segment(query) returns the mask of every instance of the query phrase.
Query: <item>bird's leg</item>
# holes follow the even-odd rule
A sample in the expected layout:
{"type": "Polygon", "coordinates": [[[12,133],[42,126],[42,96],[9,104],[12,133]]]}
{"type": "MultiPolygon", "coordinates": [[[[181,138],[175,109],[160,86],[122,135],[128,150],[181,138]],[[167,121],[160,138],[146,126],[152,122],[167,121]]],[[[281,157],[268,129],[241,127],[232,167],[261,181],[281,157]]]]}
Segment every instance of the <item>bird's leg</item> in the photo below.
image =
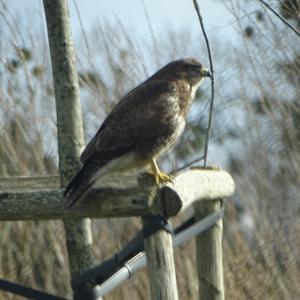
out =
{"type": "Polygon", "coordinates": [[[157,186],[161,183],[174,182],[174,178],[171,176],[167,174],[160,171],[158,166],[154,158],[152,158],[150,163],[153,174],[155,181],[155,182],[157,186]]]}

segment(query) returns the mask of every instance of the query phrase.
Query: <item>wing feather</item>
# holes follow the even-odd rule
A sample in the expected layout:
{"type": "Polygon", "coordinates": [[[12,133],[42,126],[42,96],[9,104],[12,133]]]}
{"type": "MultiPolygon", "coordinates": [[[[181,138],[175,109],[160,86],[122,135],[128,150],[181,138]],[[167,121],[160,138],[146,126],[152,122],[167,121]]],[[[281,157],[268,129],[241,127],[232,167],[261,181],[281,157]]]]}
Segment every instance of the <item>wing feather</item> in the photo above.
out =
{"type": "Polygon", "coordinates": [[[153,120],[157,119],[156,113],[161,110],[163,99],[170,97],[175,97],[176,91],[176,85],[171,82],[163,80],[156,80],[147,84],[143,84],[124,97],[108,116],[96,134],[88,144],[81,156],[82,163],[86,163],[90,159],[97,161],[97,157],[101,159],[109,160],[122,155],[132,148],[146,136],[150,137],[159,135],[162,129],[158,126],[153,126],[153,120]]]}
{"type": "Polygon", "coordinates": [[[158,136],[162,134],[163,127],[159,126],[154,126],[153,122],[160,119],[156,114],[162,111],[163,101],[171,97],[176,97],[176,85],[171,82],[163,80],[152,80],[140,85],[124,97],[108,116],[96,134],[88,144],[81,156],[81,160],[83,165],[80,171],[76,174],[67,187],[64,195],[67,197],[69,206],[73,205],[89,188],[92,184],[93,176],[96,171],[110,161],[127,153],[133,149],[139,143],[144,139],[158,136]]]}

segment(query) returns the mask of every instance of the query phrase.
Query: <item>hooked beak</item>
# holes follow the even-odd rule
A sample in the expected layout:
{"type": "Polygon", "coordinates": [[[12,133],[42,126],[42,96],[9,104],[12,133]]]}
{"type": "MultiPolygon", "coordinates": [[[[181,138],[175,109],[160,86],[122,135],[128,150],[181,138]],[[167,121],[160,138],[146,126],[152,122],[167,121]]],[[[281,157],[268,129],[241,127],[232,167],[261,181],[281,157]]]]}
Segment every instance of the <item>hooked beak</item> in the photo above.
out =
{"type": "Polygon", "coordinates": [[[200,73],[202,77],[210,77],[211,79],[211,74],[208,69],[207,69],[203,67],[202,69],[201,67],[200,73]]]}

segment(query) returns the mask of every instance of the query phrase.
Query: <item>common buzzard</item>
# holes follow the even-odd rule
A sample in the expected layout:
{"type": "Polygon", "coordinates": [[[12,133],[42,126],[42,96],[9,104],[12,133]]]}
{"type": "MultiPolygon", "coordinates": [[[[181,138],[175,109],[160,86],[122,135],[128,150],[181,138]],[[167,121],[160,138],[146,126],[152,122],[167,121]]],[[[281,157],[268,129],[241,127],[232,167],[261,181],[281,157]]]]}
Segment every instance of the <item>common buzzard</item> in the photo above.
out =
{"type": "Polygon", "coordinates": [[[108,174],[123,172],[134,168],[139,169],[150,166],[157,185],[172,180],[169,175],[160,171],[156,161],[157,157],[170,148],[176,141],[183,131],[185,126],[187,113],[195,94],[197,88],[204,78],[211,75],[196,59],[181,59],[168,64],[144,82],[125,95],[107,117],[96,134],[88,144],[81,156],[82,167],[65,189],[64,196],[67,200],[67,205],[71,206],[103,178],[108,174]]]}

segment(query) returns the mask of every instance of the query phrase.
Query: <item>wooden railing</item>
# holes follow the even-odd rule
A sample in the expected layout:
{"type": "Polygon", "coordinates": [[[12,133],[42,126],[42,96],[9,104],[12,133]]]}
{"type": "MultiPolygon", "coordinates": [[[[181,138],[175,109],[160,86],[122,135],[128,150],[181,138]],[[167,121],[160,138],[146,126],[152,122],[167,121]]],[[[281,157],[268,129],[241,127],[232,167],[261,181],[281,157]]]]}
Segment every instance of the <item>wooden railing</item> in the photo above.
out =
{"type": "MultiPolygon", "coordinates": [[[[220,209],[220,200],[230,196],[234,191],[234,183],[230,175],[224,171],[193,169],[181,173],[175,177],[174,184],[169,184],[158,189],[151,181],[147,184],[143,183],[139,186],[130,186],[125,189],[92,190],[83,200],[70,209],[66,208],[65,202],[62,196],[63,191],[60,187],[60,181],[58,177],[17,178],[0,178],[0,221],[23,220],[72,219],[91,217],[100,218],[141,216],[147,223],[147,217],[159,214],[170,218],[193,206],[196,218],[200,219],[220,209]]],[[[210,229],[196,238],[197,252],[197,264],[199,280],[199,291],[201,299],[224,299],[222,256],[222,220],[220,220],[210,229]]],[[[147,257],[149,277],[151,285],[152,299],[176,299],[177,295],[175,268],[173,257],[172,235],[164,230],[160,230],[145,239],[145,250],[147,257]]]]}

